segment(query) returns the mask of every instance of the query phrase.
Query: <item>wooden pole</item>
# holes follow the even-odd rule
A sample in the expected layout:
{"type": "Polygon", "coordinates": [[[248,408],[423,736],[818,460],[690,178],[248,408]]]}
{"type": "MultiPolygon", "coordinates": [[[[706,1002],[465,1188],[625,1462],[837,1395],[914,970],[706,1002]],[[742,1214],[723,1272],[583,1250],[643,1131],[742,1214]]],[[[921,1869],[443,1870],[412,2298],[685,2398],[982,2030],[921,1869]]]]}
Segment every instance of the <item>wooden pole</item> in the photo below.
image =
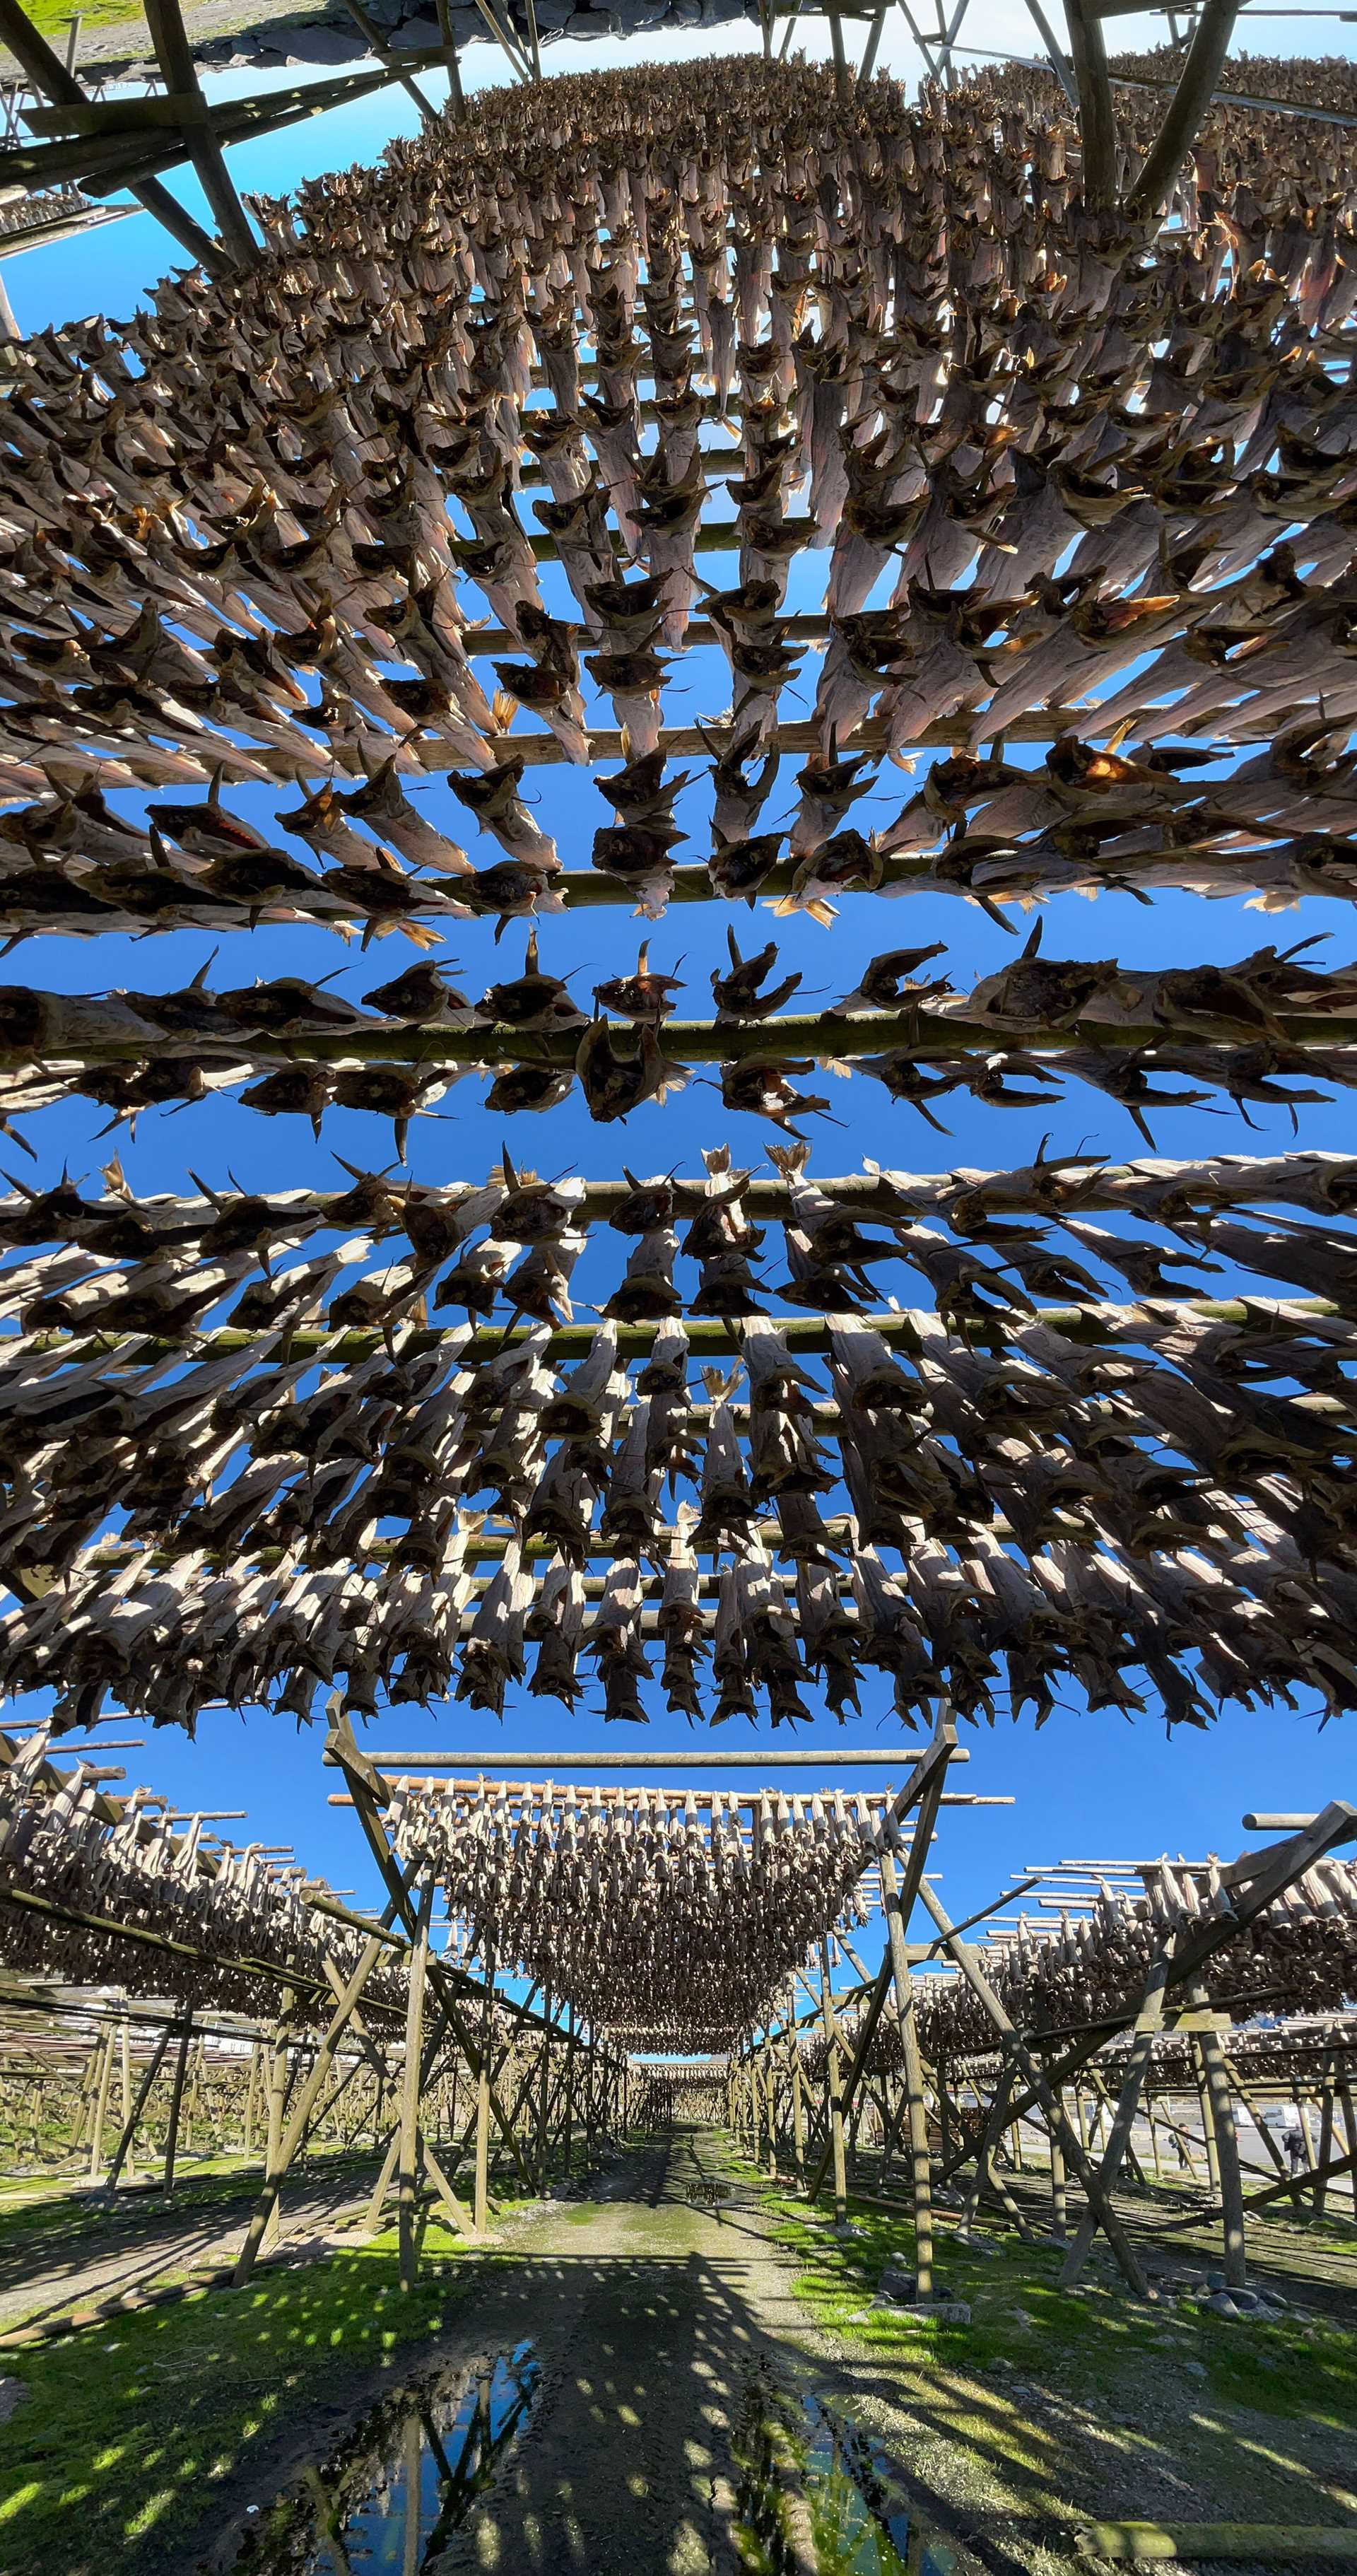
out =
{"type": "Polygon", "coordinates": [[[1142,2297],[1147,2287],[1144,2271],[1120,2223],[1101,2189],[1080,2139],[1074,2133],[1044,2071],[1021,2038],[984,1975],[970,1945],[957,1932],[926,1879],[921,1881],[919,1895],[944,1939],[944,1944],[1000,2035],[1010,2043],[1012,2055],[1034,2097],[1041,2102],[1049,2118],[1059,2124],[1065,2153],[1099,2218],[1128,2285],[1142,2297]]]}
{"type": "Polygon", "coordinates": [[[1058,2124],[1052,2121],[1048,2128],[1050,2156],[1052,2215],[1052,2235],[1059,2242],[1064,2242],[1067,2232],[1067,2179],[1065,2163],[1058,2124]]]}
{"type": "Polygon", "coordinates": [[[537,2137],[537,2163],[542,2189],[546,2187],[549,2171],[550,2025],[554,2000],[549,1990],[544,1998],[548,2029],[541,2042],[537,2137]]]}
{"type": "MultiPolygon", "coordinates": [[[[1152,1963],[1121,2089],[1099,2172],[1099,2187],[1108,2194],[1115,2188],[1118,2172],[1131,2135],[1141,2091],[1150,2066],[1155,2040],[1163,2024],[1163,2003],[1170,1970],[1169,1952],[1162,1947],[1152,1963]]],[[[1091,2248],[1097,2224],[1094,2212],[1086,2212],[1060,2276],[1062,2288],[1076,2280],[1091,2248]]]]}
{"type": "Polygon", "coordinates": [[[821,1984],[820,1991],[823,2026],[827,2049],[826,2074],[836,2225],[846,2223],[847,2182],[842,2107],[839,2044],[831,2000],[828,1943],[824,1938],[820,1943],[821,1984]]]}
{"type": "MultiPolygon", "coordinates": [[[[1247,2271],[1243,2193],[1236,2133],[1220,2034],[1211,2028],[1197,2033],[1196,2044],[1202,2076],[1205,2119],[1209,2141],[1214,2143],[1215,2171],[1213,2179],[1218,2190],[1224,2235],[1224,2267],[1227,2289],[1246,2287],[1247,2271]]],[[[1188,1990],[1188,2001],[1194,2011],[1210,2012],[1209,1998],[1204,1983],[1197,1979],[1188,1990]]]]}
{"type": "MultiPolygon", "coordinates": [[[[274,2027],[268,2074],[265,2165],[266,2173],[276,2169],[281,2148],[288,2077],[288,2044],[291,2032],[291,2018],[296,2006],[295,1989],[285,1986],[280,2001],[280,2012],[274,2027]]],[[[275,2197],[263,2234],[261,2250],[268,2250],[276,2242],[278,2233],[278,2205],[275,2197]]]]}
{"type": "Polygon", "coordinates": [[[131,2117],[132,2103],[131,2055],[130,2040],[130,2017],[125,2009],[120,2027],[122,2122],[125,2129],[131,2117]]]}
{"type": "Polygon", "coordinates": [[[144,2072],[134,2103],[126,2116],[105,2183],[106,2190],[111,2191],[115,2188],[125,2162],[129,2161],[135,2132],[167,2051],[173,2033],[172,2026],[167,2026],[160,2034],[151,2058],[144,2072]]]}
{"type": "Polygon", "coordinates": [[[1134,218],[1152,219],[1161,213],[1170,196],[1180,168],[1219,85],[1237,15],[1237,0],[1205,0],[1179,80],[1167,107],[1160,130],[1127,197],[1126,212],[1134,218]]]}
{"type": "Polygon", "coordinates": [[[915,2223],[915,2295],[920,2302],[932,2297],[933,2234],[930,2163],[925,2094],[915,2015],[915,2000],[907,1952],[907,1932],[894,1856],[883,1848],[878,1862],[896,2007],[902,2043],[910,2144],[911,2182],[915,2223]]]}
{"type": "MultiPolygon", "coordinates": [[[[34,90],[55,104],[83,106],[88,102],[79,80],[48,45],[17,0],[0,0],[0,35],[23,68],[34,90]]],[[[144,178],[131,183],[129,191],[208,275],[219,278],[228,272],[232,261],[226,246],[215,241],[182,207],[160,180],[144,178]]]]}
{"type": "Polygon", "coordinates": [[[418,2267],[416,2204],[419,2173],[419,2124],[424,2005],[429,1945],[429,1925],[435,1884],[431,1875],[418,1901],[409,1972],[400,2129],[398,2201],[399,2273],[401,2291],[410,2292],[416,2286],[418,2267]]]}
{"type": "Polygon", "coordinates": [[[307,2125],[330,2070],[336,2048],[352,2017],[353,2009],[383,1949],[379,1940],[369,1939],[339,2001],[314,2056],[285,2132],[270,2119],[270,2144],[263,2185],[233,2273],[233,2286],[241,2286],[249,2277],[277,2211],[282,2183],[303,2141],[307,2125]]]}
{"type": "Polygon", "coordinates": [[[98,2181],[103,2159],[104,2130],[112,2079],[117,2034],[115,2028],[110,2027],[104,2045],[91,2132],[89,2177],[92,2182],[98,2181]]]}
{"type": "Polygon", "coordinates": [[[1320,2128],[1314,2199],[1313,2204],[1316,2216],[1322,2218],[1325,2209],[1326,2189],[1325,2169],[1332,2155],[1335,2101],[1332,2066],[1327,2064],[1324,2074],[1320,2102],[1320,2128]]]}
{"type": "Polygon", "coordinates": [[[227,167],[222,147],[209,123],[192,50],[183,23],[178,0],[143,0],[144,13],[167,91],[194,102],[183,129],[189,156],[209,203],[223,243],[238,266],[249,268],[257,262],[258,248],[227,167]]]}
{"type": "Polygon", "coordinates": [[[180,2037],[172,2089],[162,2177],[162,2194],[166,2200],[171,2196],[174,2183],[182,2101],[192,2035],[192,2020],[190,2016],[185,2020],[180,2037]]]}
{"type": "Polygon", "coordinates": [[[1084,199],[1091,211],[1108,212],[1116,205],[1117,150],[1115,119],[1101,23],[1092,0],[1067,0],[1067,16],[1072,64],[1078,94],[1084,199]]]}
{"type": "Polygon", "coordinates": [[[478,2236],[484,2235],[488,2222],[489,2196],[488,2188],[489,2174],[490,2091],[488,2058],[483,2055],[477,2079],[473,2210],[472,2215],[473,2228],[478,2236]]]}

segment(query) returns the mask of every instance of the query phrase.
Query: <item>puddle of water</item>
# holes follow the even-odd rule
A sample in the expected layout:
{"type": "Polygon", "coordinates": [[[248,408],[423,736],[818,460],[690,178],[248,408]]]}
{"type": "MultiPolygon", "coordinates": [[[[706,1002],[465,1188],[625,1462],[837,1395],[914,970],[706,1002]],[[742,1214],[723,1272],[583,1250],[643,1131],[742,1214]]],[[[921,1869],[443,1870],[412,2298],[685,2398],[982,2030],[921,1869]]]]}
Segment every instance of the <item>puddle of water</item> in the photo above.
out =
{"type": "Polygon", "coordinates": [[[541,2372],[528,2342],[474,2371],[426,2375],[401,2387],[362,2420],[325,2460],[308,2468],[248,2534],[234,2565],[251,2576],[412,2576],[435,2562],[525,2425],[541,2372]]]}
{"type": "Polygon", "coordinates": [[[882,2445],[817,2396],[805,2396],[799,2408],[773,2393],[766,2383],[751,2390],[738,2448],[744,2467],[738,2497],[745,2561],[751,2576],[778,2576],[805,2565],[804,2539],[812,2538],[818,2576],[972,2576],[973,2561],[919,2515],[882,2445]]]}

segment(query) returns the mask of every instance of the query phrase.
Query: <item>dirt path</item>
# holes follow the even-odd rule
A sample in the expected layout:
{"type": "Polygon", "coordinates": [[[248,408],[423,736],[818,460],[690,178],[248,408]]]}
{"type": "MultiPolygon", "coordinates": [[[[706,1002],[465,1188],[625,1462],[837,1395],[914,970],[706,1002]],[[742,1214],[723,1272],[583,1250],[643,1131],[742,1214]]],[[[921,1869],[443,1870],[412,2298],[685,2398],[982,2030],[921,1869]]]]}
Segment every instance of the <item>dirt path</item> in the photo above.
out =
{"type": "MultiPolygon", "coordinates": [[[[737,2192],[716,2210],[692,2203],[688,2190],[718,2169],[710,2136],[678,2135],[628,2157],[587,2205],[555,2204],[518,2223],[503,2250],[459,2258],[458,2274],[479,2273],[452,2334],[439,2340],[436,2361],[456,2370],[530,2340],[541,2374],[529,2428],[438,2564],[439,2576],[495,2569],[527,2576],[737,2576],[731,2434],[746,2380],[762,2354],[792,2366],[792,2264],[768,2240],[756,2197],[737,2192]]],[[[287,2433],[216,2501],[211,2524],[182,2555],[182,2569],[229,2569],[248,2525],[247,2508],[267,2501],[317,2455],[319,2424],[295,2417],[287,2433]]],[[[326,2420],[320,2450],[335,2432],[326,2420]]]]}
{"type": "MultiPolygon", "coordinates": [[[[240,2249],[258,2186],[258,2173],[250,2173],[233,2186],[185,2187],[181,2205],[166,2208],[156,2193],[125,2193],[107,2205],[76,2198],[54,2206],[46,2225],[35,2212],[18,2212],[9,2230],[0,2225],[0,2328],[57,2319],[79,2303],[110,2292],[141,2288],[202,2263],[227,2260],[240,2249]]],[[[280,2225],[280,2242],[295,2252],[326,2237],[344,2215],[362,2206],[365,2167],[350,2163],[332,2175],[310,2175],[284,2191],[280,2225]]]]}

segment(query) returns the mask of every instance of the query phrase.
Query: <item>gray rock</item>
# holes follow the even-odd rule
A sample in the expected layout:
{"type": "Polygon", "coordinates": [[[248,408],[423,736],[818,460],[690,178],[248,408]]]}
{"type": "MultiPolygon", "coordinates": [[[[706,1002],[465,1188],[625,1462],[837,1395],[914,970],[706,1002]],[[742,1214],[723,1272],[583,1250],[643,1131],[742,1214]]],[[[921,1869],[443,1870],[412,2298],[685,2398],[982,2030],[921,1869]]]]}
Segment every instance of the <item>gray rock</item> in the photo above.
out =
{"type": "Polygon", "coordinates": [[[670,23],[682,27],[696,27],[702,23],[701,12],[701,0],[672,0],[669,15],[670,23]]]}
{"type": "Polygon", "coordinates": [[[1182,2366],[1185,2373],[1199,2379],[1205,2380],[1208,2375],[1206,2364],[1194,2359],[1184,2360],[1182,2366]]]}
{"type": "Polygon", "coordinates": [[[427,16],[421,13],[404,20],[394,31],[392,37],[392,49],[422,50],[439,46],[442,42],[441,28],[436,17],[427,16]]]}
{"type": "Polygon", "coordinates": [[[327,64],[348,63],[361,57],[366,49],[364,41],[356,27],[349,33],[327,24],[298,31],[291,39],[291,58],[304,63],[327,64]]]}
{"type": "Polygon", "coordinates": [[[29,2394],[27,2383],[17,2377],[0,2377],[0,2425],[7,2423],[29,2394]]]}
{"type": "Polygon", "coordinates": [[[574,15],[573,0],[537,0],[536,13],[539,30],[559,31],[569,24],[574,15]]]}

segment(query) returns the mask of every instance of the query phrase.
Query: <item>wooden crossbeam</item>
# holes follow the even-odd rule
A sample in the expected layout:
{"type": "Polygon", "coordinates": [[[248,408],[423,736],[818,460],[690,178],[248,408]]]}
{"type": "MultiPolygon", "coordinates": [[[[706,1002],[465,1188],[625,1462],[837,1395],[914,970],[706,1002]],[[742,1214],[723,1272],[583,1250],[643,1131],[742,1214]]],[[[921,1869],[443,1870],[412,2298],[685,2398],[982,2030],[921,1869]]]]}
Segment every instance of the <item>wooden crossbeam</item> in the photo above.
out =
{"type": "MultiPolygon", "coordinates": [[[[18,0],[0,0],[0,36],[40,95],[57,104],[83,106],[86,102],[81,84],[36,29],[18,0]]],[[[231,265],[229,252],[219,244],[182,208],[172,194],[155,177],[143,176],[129,183],[138,201],[209,275],[221,277],[231,265]]],[[[9,156],[0,155],[0,164],[9,156]]]]}
{"type": "MultiPolygon", "coordinates": [[[[1295,1319],[1344,1320],[1342,1309],[1332,1299],[1308,1298],[1282,1301],[1254,1298],[1144,1299],[1133,1303],[1039,1308],[1030,1320],[1071,1340],[1092,1345],[1136,1342],[1155,1326],[1168,1330],[1184,1319],[1265,1329],[1295,1319]]],[[[456,1339],[468,1367],[523,1343],[538,1332],[533,1325],[509,1324],[476,1327],[468,1337],[461,1326],[401,1328],[402,1355],[416,1356],[456,1339]]],[[[23,1348],[34,1354],[66,1349],[74,1360],[102,1356],[113,1362],[125,1351],[141,1362],[175,1353],[183,1344],[158,1337],[80,1334],[64,1330],[26,1335],[23,1348]]],[[[386,1346],[380,1329],[354,1328],[336,1336],[321,1326],[299,1326],[289,1334],[289,1354],[346,1362],[372,1356],[386,1346]]],[[[793,1353],[824,1354],[831,1350],[831,1327],[823,1314],[774,1314],[766,1318],[793,1353]]],[[[683,1320],[691,1357],[738,1352],[744,1339],[738,1320],[702,1317],[683,1320]]],[[[917,1317],[906,1309],[884,1309],[853,1316],[852,1321],[911,1351],[923,1346],[917,1317]]],[[[544,1364],[585,1356],[597,1331],[596,1322],[554,1326],[540,1344],[544,1364]]],[[[194,1350],[205,1359],[256,1348],[255,1332],[226,1325],[194,1335],[194,1350]]],[[[646,1323],[617,1326],[618,1356],[625,1361],[651,1353],[660,1326],[646,1323]]]]}
{"type": "Polygon", "coordinates": [[[228,170],[220,142],[208,122],[192,48],[186,34],[178,0],[143,0],[143,9],[167,92],[192,99],[195,113],[182,129],[189,157],[211,207],[221,238],[238,266],[249,269],[257,259],[257,246],[228,170]]]}
{"type": "MultiPolygon", "coordinates": [[[[660,1045],[676,1071],[694,1065],[805,1057],[853,1062],[901,1053],[928,1065],[1011,1051],[1058,1063],[1064,1052],[1097,1048],[1130,1051],[1172,1047],[1179,1032],[1154,1019],[1113,1023],[1091,1017],[1030,1032],[922,1003],[905,1011],[789,1013],[756,1023],[674,1018],[663,1024],[660,1045]]],[[[435,1073],[443,1064],[490,1068],[508,1063],[573,1069],[583,1035],[579,1028],[527,1029],[488,1023],[467,1028],[417,1024],[361,1024],[294,1037],[197,1038],[194,1049],[204,1068],[238,1068],[241,1080],[257,1065],[318,1065],[407,1064],[435,1073]]],[[[150,1036],[93,1033],[63,1050],[58,1040],[44,1050],[43,1065],[50,1070],[142,1062],[153,1043],[150,1036]]],[[[1278,1040],[1298,1048],[1330,1049],[1357,1046],[1357,1015],[1278,1010],[1273,1016],[1278,1040]]],[[[618,1063],[631,1062],[639,1052],[641,1033],[629,1022],[609,1021],[613,1054],[618,1063]]],[[[34,1063],[33,1051],[12,1044],[0,1051],[0,1064],[19,1071],[34,1063]]],[[[1194,1043],[1211,1044],[1214,1033],[1209,1023],[1194,1033],[1194,1043]]]]}

